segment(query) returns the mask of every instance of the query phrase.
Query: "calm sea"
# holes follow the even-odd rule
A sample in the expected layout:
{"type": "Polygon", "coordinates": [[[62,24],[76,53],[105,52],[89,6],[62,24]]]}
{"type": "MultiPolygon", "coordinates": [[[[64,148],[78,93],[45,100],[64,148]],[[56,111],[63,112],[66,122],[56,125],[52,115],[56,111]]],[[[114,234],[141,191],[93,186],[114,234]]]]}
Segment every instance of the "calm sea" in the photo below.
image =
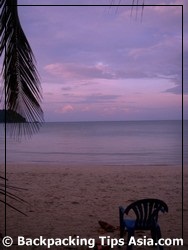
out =
{"type": "MultiPolygon", "coordinates": [[[[38,133],[34,135],[29,139],[22,138],[20,142],[7,137],[6,142],[7,147],[6,154],[7,163],[35,163],[71,165],[133,165],[182,165],[182,121],[137,121],[135,122],[77,122],[55,123],[45,123],[38,133]]],[[[184,147],[185,163],[188,163],[188,156],[185,155],[188,150],[188,122],[184,122],[184,147]]],[[[3,127],[1,127],[0,144],[1,156],[0,163],[4,163],[4,136],[3,127]]]]}

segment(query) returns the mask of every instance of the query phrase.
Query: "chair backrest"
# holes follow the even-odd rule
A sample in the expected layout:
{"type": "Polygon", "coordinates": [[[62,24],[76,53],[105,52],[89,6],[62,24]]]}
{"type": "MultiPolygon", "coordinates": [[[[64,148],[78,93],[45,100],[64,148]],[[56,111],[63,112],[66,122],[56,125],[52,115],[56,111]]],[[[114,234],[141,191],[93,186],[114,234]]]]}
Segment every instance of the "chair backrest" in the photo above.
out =
{"type": "Polygon", "coordinates": [[[167,204],[163,201],[158,199],[143,199],[132,203],[125,209],[125,213],[128,215],[128,214],[131,210],[134,211],[135,215],[136,215],[135,228],[140,229],[149,229],[157,224],[158,219],[158,215],[159,211],[163,212],[168,212],[168,208],[167,204]]]}

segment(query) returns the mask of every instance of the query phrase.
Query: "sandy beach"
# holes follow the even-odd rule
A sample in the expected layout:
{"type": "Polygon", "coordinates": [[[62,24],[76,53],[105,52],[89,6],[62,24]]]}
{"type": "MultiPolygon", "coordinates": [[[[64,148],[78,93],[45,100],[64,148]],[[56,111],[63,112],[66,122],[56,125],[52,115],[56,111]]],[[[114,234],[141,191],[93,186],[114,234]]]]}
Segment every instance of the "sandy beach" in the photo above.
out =
{"type": "MultiPolygon", "coordinates": [[[[119,220],[118,209],[119,205],[125,206],[136,200],[144,198],[156,198],[164,200],[167,204],[169,208],[169,213],[160,215],[159,220],[164,238],[182,238],[182,175],[181,166],[96,166],[74,166],[30,165],[7,165],[7,172],[8,184],[18,187],[21,187],[28,190],[11,191],[29,203],[27,204],[20,204],[11,200],[11,203],[28,215],[26,217],[7,207],[7,234],[16,239],[18,235],[32,238],[42,236],[49,238],[62,238],[70,236],[78,236],[86,238],[92,237],[96,239],[102,235],[109,235],[113,237],[119,238],[119,220]],[[98,220],[104,221],[114,226],[116,229],[113,233],[108,233],[100,227],[98,220]]],[[[185,250],[188,245],[188,228],[185,222],[188,221],[188,196],[187,192],[188,188],[188,172],[186,166],[184,169],[184,247],[180,248],[185,250]]],[[[0,202],[1,221],[4,221],[4,205],[0,202]]],[[[4,223],[0,224],[0,232],[4,233],[4,223]]],[[[146,235],[143,231],[140,235],[146,235]]],[[[1,166],[1,173],[3,170],[3,166],[1,166]]],[[[15,246],[10,249],[17,249],[15,246]]],[[[138,249],[145,249],[140,247],[138,249]]]]}

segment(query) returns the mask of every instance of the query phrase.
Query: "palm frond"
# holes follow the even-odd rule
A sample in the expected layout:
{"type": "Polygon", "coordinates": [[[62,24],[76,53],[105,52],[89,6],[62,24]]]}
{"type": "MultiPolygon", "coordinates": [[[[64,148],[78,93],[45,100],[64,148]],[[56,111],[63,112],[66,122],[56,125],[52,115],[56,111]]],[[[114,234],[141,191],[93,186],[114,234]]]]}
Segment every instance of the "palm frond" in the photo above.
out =
{"type": "Polygon", "coordinates": [[[132,3],[130,17],[132,18],[133,9],[136,5],[136,13],[135,18],[137,21],[138,15],[138,6],[141,6],[142,7],[140,19],[141,23],[143,19],[144,4],[144,0],[142,2],[142,4],[139,4],[139,0],[132,0],[132,3]]]}
{"type": "Polygon", "coordinates": [[[42,99],[40,82],[37,70],[35,66],[36,62],[34,55],[27,39],[24,33],[19,20],[17,9],[17,0],[0,0],[0,14],[1,12],[0,21],[0,57],[4,53],[4,58],[2,71],[4,83],[5,99],[5,109],[14,111],[21,115],[26,119],[27,123],[26,130],[31,134],[33,130],[35,131],[38,129],[39,125],[43,120],[43,113],[40,104],[42,99]]]}
{"type": "MultiPolygon", "coordinates": [[[[26,190],[25,188],[15,187],[17,186],[6,185],[6,183],[0,183],[0,203],[2,203],[16,211],[22,214],[27,216],[26,214],[19,209],[17,208],[17,204],[16,206],[12,204],[14,202],[19,203],[23,204],[21,203],[29,204],[28,202],[21,198],[16,194],[12,192],[8,191],[8,189],[14,190],[15,191],[26,190]],[[11,205],[10,203],[11,200],[11,205]],[[9,199],[9,203],[8,201],[9,199]]],[[[6,181],[8,180],[3,177],[4,176],[0,176],[0,178],[2,181],[6,181]]]]}
{"type": "Polygon", "coordinates": [[[4,190],[5,189],[0,189],[0,195],[5,196],[5,195],[10,198],[14,200],[23,203],[21,202],[29,204],[28,202],[27,202],[23,199],[16,195],[11,193],[11,192],[6,191],[6,194],[4,190]]]}
{"type": "Polygon", "coordinates": [[[26,216],[28,215],[26,214],[20,210],[8,203],[3,200],[0,199],[0,202],[6,204],[6,206],[7,206],[20,213],[26,216]]]}

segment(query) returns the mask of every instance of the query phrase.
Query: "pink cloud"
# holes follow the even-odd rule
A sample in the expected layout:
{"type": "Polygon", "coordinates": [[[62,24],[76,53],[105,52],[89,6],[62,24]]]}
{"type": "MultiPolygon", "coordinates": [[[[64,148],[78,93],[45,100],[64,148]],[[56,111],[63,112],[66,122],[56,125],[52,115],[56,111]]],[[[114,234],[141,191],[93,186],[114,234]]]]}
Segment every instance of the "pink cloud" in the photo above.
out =
{"type": "Polygon", "coordinates": [[[68,105],[65,105],[57,110],[56,113],[69,113],[73,111],[74,111],[74,107],[72,105],[66,104],[68,105]]]}
{"type": "MultiPolygon", "coordinates": [[[[153,6],[152,8],[156,13],[161,14],[165,13],[169,15],[180,15],[181,13],[181,7],[177,6],[174,5],[174,6],[167,7],[167,6],[165,3],[164,6],[153,6]]],[[[181,3],[179,2],[178,4],[180,5],[181,3]]]]}
{"type": "Polygon", "coordinates": [[[108,65],[101,62],[99,62],[97,63],[92,65],[88,65],[77,63],[57,63],[46,65],[44,68],[48,73],[53,75],[68,79],[86,79],[97,78],[110,79],[115,77],[115,73],[112,70],[108,65]]]}

